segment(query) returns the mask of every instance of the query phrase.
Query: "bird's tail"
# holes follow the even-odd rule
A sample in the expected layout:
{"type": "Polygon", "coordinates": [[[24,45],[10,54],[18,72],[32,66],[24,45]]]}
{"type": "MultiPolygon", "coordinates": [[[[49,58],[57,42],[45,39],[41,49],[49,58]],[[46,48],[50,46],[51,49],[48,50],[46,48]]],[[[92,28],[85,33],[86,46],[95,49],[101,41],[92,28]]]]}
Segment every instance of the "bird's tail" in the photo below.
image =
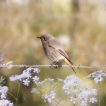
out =
{"type": "Polygon", "coordinates": [[[72,66],[73,64],[68,58],[64,58],[64,61],[69,65],[72,70],[76,73],[76,72],[72,66]]]}

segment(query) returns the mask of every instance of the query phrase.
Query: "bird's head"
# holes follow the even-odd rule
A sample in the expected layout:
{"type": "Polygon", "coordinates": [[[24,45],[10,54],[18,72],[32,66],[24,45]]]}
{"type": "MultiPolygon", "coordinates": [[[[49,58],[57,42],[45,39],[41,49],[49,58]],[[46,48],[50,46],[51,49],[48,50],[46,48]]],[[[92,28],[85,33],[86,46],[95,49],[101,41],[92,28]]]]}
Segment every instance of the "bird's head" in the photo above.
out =
{"type": "Polygon", "coordinates": [[[47,41],[55,38],[51,35],[49,34],[44,34],[36,38],[42,39],[40,40],[42,41],[47,41]]]}

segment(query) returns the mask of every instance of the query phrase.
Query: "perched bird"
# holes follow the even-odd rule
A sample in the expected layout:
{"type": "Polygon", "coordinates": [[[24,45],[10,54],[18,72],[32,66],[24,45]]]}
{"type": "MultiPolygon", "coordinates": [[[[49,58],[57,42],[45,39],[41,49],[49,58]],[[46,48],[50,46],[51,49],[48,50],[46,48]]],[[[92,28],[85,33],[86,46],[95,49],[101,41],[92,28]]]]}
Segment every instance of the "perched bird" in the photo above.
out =
{"type": "Polygon", "coordinates": [[[57,62],[58,64],[58,61],[63,60],[70,66],[72,70],[76,73],[73,67],[72,66],[73,64],[69,58],[67,54],[64,50],[61,43],[55,38],[50,34],[44,34],[36,38],[42,39],[41,40],[41,41],[43,48],[44,51],[46,56],[51,60],[54,62],[57,62]]]}

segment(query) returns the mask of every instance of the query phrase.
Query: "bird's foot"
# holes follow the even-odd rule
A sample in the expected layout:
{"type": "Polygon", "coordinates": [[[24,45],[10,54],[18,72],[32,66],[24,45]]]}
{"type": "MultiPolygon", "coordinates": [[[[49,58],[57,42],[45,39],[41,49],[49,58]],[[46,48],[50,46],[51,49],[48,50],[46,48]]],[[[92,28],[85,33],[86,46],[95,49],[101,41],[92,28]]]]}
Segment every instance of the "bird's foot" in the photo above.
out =
{"type": "Polygon", "coordinates": [[[61,63],[58,63],[56,64],[57,68],[62,67],[61,63]]]}
{"type": "Polygon", "coordinates": [[[53,68],[51,69],[61,67],[63,66],[61,64],[57,62],[53,62],[53,64],[51,64],[50,68],[53,68]]]}

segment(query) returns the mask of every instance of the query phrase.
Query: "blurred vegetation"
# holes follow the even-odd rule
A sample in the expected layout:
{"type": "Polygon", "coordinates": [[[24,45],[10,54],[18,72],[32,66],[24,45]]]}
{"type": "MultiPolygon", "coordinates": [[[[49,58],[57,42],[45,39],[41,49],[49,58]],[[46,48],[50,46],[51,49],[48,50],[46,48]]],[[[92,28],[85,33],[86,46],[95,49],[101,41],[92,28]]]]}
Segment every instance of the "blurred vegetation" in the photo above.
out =
{"type": "MultiPolygon", "coordinates": [[[[39,36],[44,33],[49,33],[53,35],[57,38],[64,36],[68,38],[70,41],[66,43],[67,47],[66,51],[71,59],[75,65],[83,65],[92,66],[105,65],[106,63],[106,7],[101,4],[87,1],[87,0],[51,0],[30,0],[29,4],[23,5],[17,4],[10,2],[6,2],[2,0],[0,2],[0,51],[4,52],[5,53],[5,57],[4,62],[13,61],[13,64],[28,64],[32,65],[41,64],[51,64],[52,62],[48,59],[45,56],[42,48],[41,43],[36,37],[39,36]]],[[[23,104],[18,106],[28,106],[29,104],[32,106],[44,106],[43,100],[41,103],[40,97],[37,95],[35,96],[30,93],[30,88],[32,87],[24,87],[20,88],[22,89],[20,93],[20,99],[19,104],[23,104]]],[[[45,68],[40,68],[41,71],[39,75],[40,79],[43,80],[48,77],[53,78],[64,78],[70,74],[74,74],[73,73],[69,68],[65,68],[55,69],[53,70],[47,67],[45,68]]],[[[7,78],[8,84],[10,88],[10,92],[14,93],[15,96],[17,91],[16,87],[17,88],[18,87],[17,83],[9,82],[8,77],[12,75],[19,74],[22,72],[23,68],[17,68],[7,69],[5,68],[1,70],[1,75],[5,76],[7,78]]],[[[86,76],[90,73],[97,70],[93,69],[76,69],[77,73],[76,75],[83,79],[84,79],[84,83],[87,83],[94,87],[98,86],[92,82],[94,81],[86,79],[86,76]]],[[[106,102],[105,100],[106,98],[106,92],[104,92],[102,103],[103,105],[101,106],[105,106],[106,102]]],[[[103,82],[103,89],[106,89],[105,82],[103,82]]]]}

